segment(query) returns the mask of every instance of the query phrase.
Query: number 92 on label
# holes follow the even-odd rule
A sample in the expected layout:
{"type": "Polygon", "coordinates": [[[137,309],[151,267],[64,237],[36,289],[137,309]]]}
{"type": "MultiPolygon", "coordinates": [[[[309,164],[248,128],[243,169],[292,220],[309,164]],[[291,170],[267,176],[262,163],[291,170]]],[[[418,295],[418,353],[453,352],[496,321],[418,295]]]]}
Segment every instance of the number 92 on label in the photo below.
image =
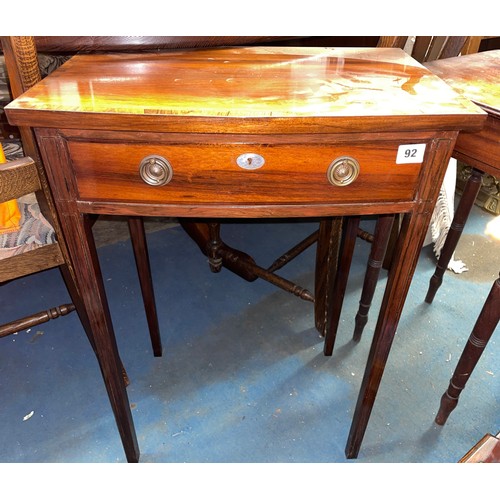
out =
{"type": "Polygon", "coordinates": [[[396,160],[396,164],[417,163],[422,163],[426,147],[426,144],[410,144],[406,145],[399,145],[396,160]]]}

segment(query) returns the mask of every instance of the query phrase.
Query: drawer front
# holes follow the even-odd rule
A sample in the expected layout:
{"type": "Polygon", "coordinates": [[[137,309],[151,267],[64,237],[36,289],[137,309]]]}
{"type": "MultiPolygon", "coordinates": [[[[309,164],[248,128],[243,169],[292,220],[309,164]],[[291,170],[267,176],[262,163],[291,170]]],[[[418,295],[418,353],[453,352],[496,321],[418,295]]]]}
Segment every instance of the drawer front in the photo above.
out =
{"type": "Polygon", "coordinates": [[[383,142],[327,145],[295,144],[128,144],[70,141],[69,146],[80,200],[200,205],[198,204],[299,204],[350,203],[396,201],[410,201],[414,198],[422,163],[395,163],[399,144],[383,142]],[[151,170],[146,166],[145,181],[140,173],[140,166],[144,159],[153,157],[151,170]],[[150,185],[151,177],[168,182],[163,185],[150,185]],[[353,182],[343,185],[342,177],[345,173],[353,182]],[[340,178],[340,186],[333,183],[336,178],[340,178]],[[170,170],[166,173],[160,170],[165,166],[170,170]],[[155,163],[154,157],[160,157],[159,163],[155,163]],[[337,159],[336,170],[331,166],[337,159]],[[352,172],[359,168],[359,173],[352,172]]]}

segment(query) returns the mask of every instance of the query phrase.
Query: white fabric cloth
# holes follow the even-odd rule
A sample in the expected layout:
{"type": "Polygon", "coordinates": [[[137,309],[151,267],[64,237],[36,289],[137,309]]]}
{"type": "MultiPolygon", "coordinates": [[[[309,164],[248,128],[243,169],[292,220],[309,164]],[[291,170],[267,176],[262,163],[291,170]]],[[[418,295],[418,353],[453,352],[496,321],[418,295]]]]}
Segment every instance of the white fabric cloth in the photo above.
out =
{"type": "MultiPolygon", "coordinates": [[[[425,241],[424,246],[428,245],[432,243],[434,253],[438,260],[449,231],[454,215],[454,203],[456,183],[457,161],[452,157],[449,162],[445,176],[431,220],[425,241]]],[[[457,274],[468,271],[466,264],[462,260],[455,260],[453,253],[447,268],[457,274]]]]}

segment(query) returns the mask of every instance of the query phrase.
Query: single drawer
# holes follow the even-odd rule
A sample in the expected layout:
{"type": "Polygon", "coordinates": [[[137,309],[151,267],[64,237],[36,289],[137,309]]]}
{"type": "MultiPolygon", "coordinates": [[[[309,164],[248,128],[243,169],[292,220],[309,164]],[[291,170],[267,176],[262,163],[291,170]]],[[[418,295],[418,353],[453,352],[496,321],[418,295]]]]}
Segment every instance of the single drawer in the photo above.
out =
{"type": "Polygon", "coordinates": [[[413,200],[422,163],[396,163],[399,144],[384,142],[337,144],[333,145],[313,144],[164,144],[160,143],[130,144],[69,141],[69,147],[80,200],[199,205],[208,204],[315,204],[408,201],[413,200]]]}

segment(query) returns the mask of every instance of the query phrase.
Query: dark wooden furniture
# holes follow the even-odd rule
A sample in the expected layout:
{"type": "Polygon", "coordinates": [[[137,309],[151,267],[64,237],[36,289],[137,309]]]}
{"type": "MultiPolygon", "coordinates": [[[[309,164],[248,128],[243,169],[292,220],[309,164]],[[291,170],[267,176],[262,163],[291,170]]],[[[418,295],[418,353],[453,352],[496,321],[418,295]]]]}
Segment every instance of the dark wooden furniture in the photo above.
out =
{"type": "Polygon", "coordinates": [[[485,173],[495,176],[500,176],[500,94],[498,82],[500,81],[500,50],[493,50],[429,63],[427,67],[460,93],[478,105],[488,113],[486,124],[482,130],[475,132],[464,132],[459,135],[452,156],[474,168],[466,184],[459,203],[434,273],[431,279],[425,301],[431,304],[442,282],[444,273],[455,250],[481,185],[481,177],[485,173]]]}
{"type": "MultiPolygon", "coordinates": [[[[37,49],[40,53],[54,55],[69,55],[79,52],[99,51],[148,50],[158,50],[209,47],[209,46],[260,45],[279,45],[318,46],[375,47],[381,37],[375,36],[245,36],[34,36],[37,49]]],[[[19,138],[18,129],[9,124],[3,111],[3,107],[13,99],[8,93],[0,92],[0,138],[4,140],[11,138],[19,138]]],[[[2,51],[0,36],[0,52],[2,51]]]]}
{"type": "MultiPolygon", "coordinates": [[[[248,254],[227,245],[220,237],[220,224],[214,221],[206,223],[199,220],[181,218],[180,223],[189,235],[196,241],[203,253],[209,256],[211,269],[217,273],[222,265],[249,281],[261,278],[303,299],[314,303],[317,330],[324,336],[328,315],[325,303],[334,283],[335,269],[334,263],[338,257],[342,220],[325,220],[320,225],[320,229],[275,260],[269,268],[260,267],[248,254]],[[315,242],[319,239],[325,243],[317,245],[317,268],[314,294],[299,285],[279,276],[276,272],[315,242]],[[328,260],[330,273],[324,273],[324,264],[328,260]]],[[[2,51],[5,55],[12,92],[15,98],[42,79],[38,57],[39,53],[59,57],[70,56],[77,52],[90,53],[112,51],[152,51],[262,43],[314,44],[312,37],[267,37],[263,36],[213,37],[124,36],[25,37],[1,37],[2,51]]],[[[59,229],[57,216],[53,211],[51,198],[33,131],[27,126],[16,130],[22,139],[24,151],[36,159],[48,200],[48,207],[41,190],[38,195],[48,219],[54,222],[57,240],[54,244],[8,262],[4,261],[2,273],[7,279],[33,271],[31,265],[26,266],[26,262],[36,261],[36,270],[46,269],[59,263],[55,256],[60,250],[67,257],[64,239],[59,229]]],[[[141,217],[127,217],[142,291],[154,356],[161,356],[162,348],[143,223],[141,217]]],[[[71,312],[76,308],[70,303],[39,312],[24,318],[8,322],[0,328],[0,335],[4,336],[71,312]]],[[[343,281],[336,281],[336,295],[343,294],[348,274],[342,273],[343,281]]],[[[390,47],[395,37],[381,37],[378,43],[390,47]]],[[[341,311],[341,301],[337,301],[334,318],[337,322],[341,311]]],[[[357,231],[360,235],[371,242],[373,236],[357,231]]],[[[70,275],[65,279],[71,286],[70,275]]],[[[22,171],[33,172],[32,165],[29,170],[22,171]]]]}
{"type": "MultiPolygon", "coordinates": [[[[73,262],[87,264],[74,269],[95,337],[98,357],[128,461],[138,461],[139,451],[125,386],[119,374],[118,353],[89,222],[91,214],[153,215],[208,218],[251,218],[310,217],[331,218],[332,223],[348,215],[347,229],[352,232],[360,215],[404,214],[386,289],[346,448],[347,457],[357,457],[442,179],[459,130],[481,128],[486,114],[459,95],[399,49],[327,49],[258,47],[141,54],[78,55],[5,108],[11,123],[35,128],[73,262]]],[[[336,298],[328,295],[327,311],[333,310],[336,298]]],[[[330,342],[335,325],[329,324],[325,343],[330,342]]],[[[325,262],[325,274],[332,263],[325,262]]]]}
{"type": "Polygon", "coordinates": [[[435,420],[437,424],[441,425],[445,424],[450,414],[456,407],[461,393],[473,372],[475,367],[488,343],[500,319],[500,278],[495,281],[479,315],[464,349],[455,369],[448,388],[442,397],[439,410],[435,420]]]}
{"type": "Polygon", "coordinates": [[[495,436],[491,434],[487,434],[470,450],[460,459],[459,463],[500,463],[500,432],[495,436]]]}

